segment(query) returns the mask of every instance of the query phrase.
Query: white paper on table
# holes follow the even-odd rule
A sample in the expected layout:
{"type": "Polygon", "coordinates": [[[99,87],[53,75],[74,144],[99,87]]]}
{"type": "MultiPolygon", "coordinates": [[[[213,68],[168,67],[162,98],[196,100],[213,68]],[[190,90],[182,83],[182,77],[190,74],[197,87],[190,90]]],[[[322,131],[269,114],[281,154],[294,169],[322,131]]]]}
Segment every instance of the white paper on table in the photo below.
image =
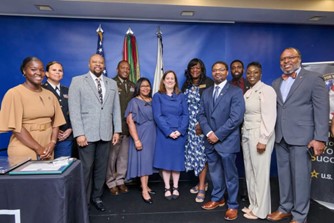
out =
{"type": "Polygon", "coordinates": [[[59,170],[59,168],[63,165],[56,165],[52,163],[33,163],[31,164],[26,167],[25,167],[19,171],[54,171],[59,170]]]}

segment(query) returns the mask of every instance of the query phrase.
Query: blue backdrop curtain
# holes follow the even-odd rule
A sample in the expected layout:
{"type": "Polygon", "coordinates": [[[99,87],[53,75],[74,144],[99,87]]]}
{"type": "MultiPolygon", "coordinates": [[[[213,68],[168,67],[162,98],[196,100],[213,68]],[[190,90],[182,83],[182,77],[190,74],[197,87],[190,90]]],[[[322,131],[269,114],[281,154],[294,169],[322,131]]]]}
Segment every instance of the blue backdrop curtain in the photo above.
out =
{"type": "MultiPolygon", "coordinates": [[[[156,33],[159,26],[163,34],[164,53],[163,57],[165,70],[173,69],[179,78],[180,86],[184,81],[184,71],[190,59],[197,57],[203,59],[210,77],[211,65],[218,60],[222,60],[228,63],[237,58],[242,60],[246,64],[252,61],[260,61],[263,66],[263,81],[269,84],[281,74],[279,66],[279,57],[282,50],[286,47],[292,46],[300,49],[303,55],[303,61],[334,61],[333,51],[334,47],[334,31],[333,26],[271,24],[253,24],[247,23],[225,24],[193,23],[156,22],[134,21],[73,19],[0,16],[1,33],[0,38],[0,100],[8,89],[25,81],[19,69],[22,61],[26,56],[33,55],[39,57],[45,64],[49,61],[54,60],[60,61],[64,67],[64,75],[63,84],[69,86],[72,77],[87,72],[88,68],[88,59],[96,50],[96,28],[101,24],[104,30],[104,47],[108,76],[113,77],[116,72],[117,63],[122,59],[122,51],[124,35],[130,26],[137,39],[141,76],[149,78],[153,84],[156,61],[156,33]]],[[[9,134],[0,134],[0,148],[6,147],[9,139],[9,134]]]]}

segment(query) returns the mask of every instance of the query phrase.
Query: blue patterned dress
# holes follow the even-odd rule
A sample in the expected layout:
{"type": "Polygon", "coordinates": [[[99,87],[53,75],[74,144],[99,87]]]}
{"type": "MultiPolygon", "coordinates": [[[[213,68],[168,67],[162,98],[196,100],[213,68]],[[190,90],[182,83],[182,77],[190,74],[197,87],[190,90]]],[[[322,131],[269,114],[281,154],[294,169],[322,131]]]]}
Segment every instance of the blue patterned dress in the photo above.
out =
{"type": "Polygon", "coordinates": [[[185,148],[185,165],[186,171],[194,170],[195,175],[198,176],[201,172],[206,164],[207,160],[205,153],[204,141],[204,134],[196,135],[195,127],[198,122],[196,117],[199,111],[200,101],[200,88],[194,85],[190,88],[186,89],[185,94],[187,99],[189,115],[188,137],[187,138],[185,148]]]}

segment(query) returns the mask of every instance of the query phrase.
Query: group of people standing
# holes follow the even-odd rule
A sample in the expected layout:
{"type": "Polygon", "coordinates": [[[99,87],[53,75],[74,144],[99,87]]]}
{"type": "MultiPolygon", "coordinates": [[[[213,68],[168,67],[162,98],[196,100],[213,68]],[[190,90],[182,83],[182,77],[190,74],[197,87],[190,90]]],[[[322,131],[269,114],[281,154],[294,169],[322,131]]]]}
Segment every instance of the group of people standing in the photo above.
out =
{"type": "Polygon", "coordinates": [[[272,87],[262,82],[262,65],[257,62],[250,62],[246,68],[246,79],[243,78],[244,64],[239,60],[234,60],[230,65],[233,81],[227,81],[229,67],[224,61],[216,61],[211,68],[213,79],[207,77],[204,63],[196,57],[190,61],[185,72],[186,81],[179,90],[176,72],[170,70],[165,72],[161,80],[159,91],[152,96],[151,82],[146,78],[141,78],[135,83],[129,81],[130,66],[127,61],[120,61],[117,67],[117,75],[114,80],[102,75],[105,66],[103,57],[97,54],[92,55],[89,61],[89,73],[73,78],[69,90],[60,84],[63,74],[63,68],[59,62],[50,62],[46,68],[47,82],[42,83],[45,74],[42,62],[38,58],[30,57],[23,61],[21,70],[26,79],[24,83],[9,90],[3,100],[0,115],[0,131],[13,131],[8,150],[9,156],[23,155],[38,159],[50,159],[54,157],[68,155],[66,148],[72,148],[73,136],[78,146],[78,154],[83,166],[87,198],[100,211],[106,210],[102,201],[103,187],[105,182],[113,196],[129,191],[124,181],[139,177],[142,190],[142,199],[149,204],[153,203],[151,195],[156,193],[148,186],[149,176],[160,170],[165,186],[164,197],[169,200],[179,198],[178,186],[181,171],[193,171],[199,179],[198,184],[189,190],[196,195],[195,202],[204,202],[208,186],[206,174],[209,173],[212,184],[211,200],[202,205],[203,209],[210,210],[227,205],[225,220],[237,219],[239,206],[238,202],[239,176],[236,164],[237,155],[242,147],[249,206],[242,208],[243,216],[248,219],[266,219],[276,221],[292,216],[291,223],[306,223],[309,209],[311,158],[308,152],[312,147],[315,157],[324,152],[328,131],[328,95],[321,75],[305,70],[301,67],[301,53],[296,48],[285,48],[280,57],[280,67],[284,74],[275,80],[272,87]],[[276,151],[280,193],[280,204],[278,210],[271,214],[270,181],[270,163],[274,146],[276,151]]]}

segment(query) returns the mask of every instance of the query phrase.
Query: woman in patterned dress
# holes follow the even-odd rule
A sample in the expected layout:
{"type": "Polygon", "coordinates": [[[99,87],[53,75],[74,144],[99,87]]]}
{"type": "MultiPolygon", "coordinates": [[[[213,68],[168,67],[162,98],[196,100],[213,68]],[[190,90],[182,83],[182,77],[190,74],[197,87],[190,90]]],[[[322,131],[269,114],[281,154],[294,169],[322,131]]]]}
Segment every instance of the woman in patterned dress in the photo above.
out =
{"type": "Polygon", "coordinates": [[[197,194],[195,201],[198,202],[203,202],[205,198],[205,192],[207,189],[207,185],[205,182],[207,170],[207,161],[206,156],[204,152],[204,148],[203,141],[204,137],[196,117],[199,110],[201,93],[203,92],[203,90],[213,85],[213,82],[210,78],[206,77],[206,71],[204,63],[199,58],[193,58],[188,64],[186,72],[185,70],[186,81],[182,87],[182,91],[186,96],[188,104],[189,117],[188,136],[186,143],[185,150],[185,165],[186,171],[193,170],[196,176],[199,176],[199,183],[190,190],[191,193],[197,194]]]}

